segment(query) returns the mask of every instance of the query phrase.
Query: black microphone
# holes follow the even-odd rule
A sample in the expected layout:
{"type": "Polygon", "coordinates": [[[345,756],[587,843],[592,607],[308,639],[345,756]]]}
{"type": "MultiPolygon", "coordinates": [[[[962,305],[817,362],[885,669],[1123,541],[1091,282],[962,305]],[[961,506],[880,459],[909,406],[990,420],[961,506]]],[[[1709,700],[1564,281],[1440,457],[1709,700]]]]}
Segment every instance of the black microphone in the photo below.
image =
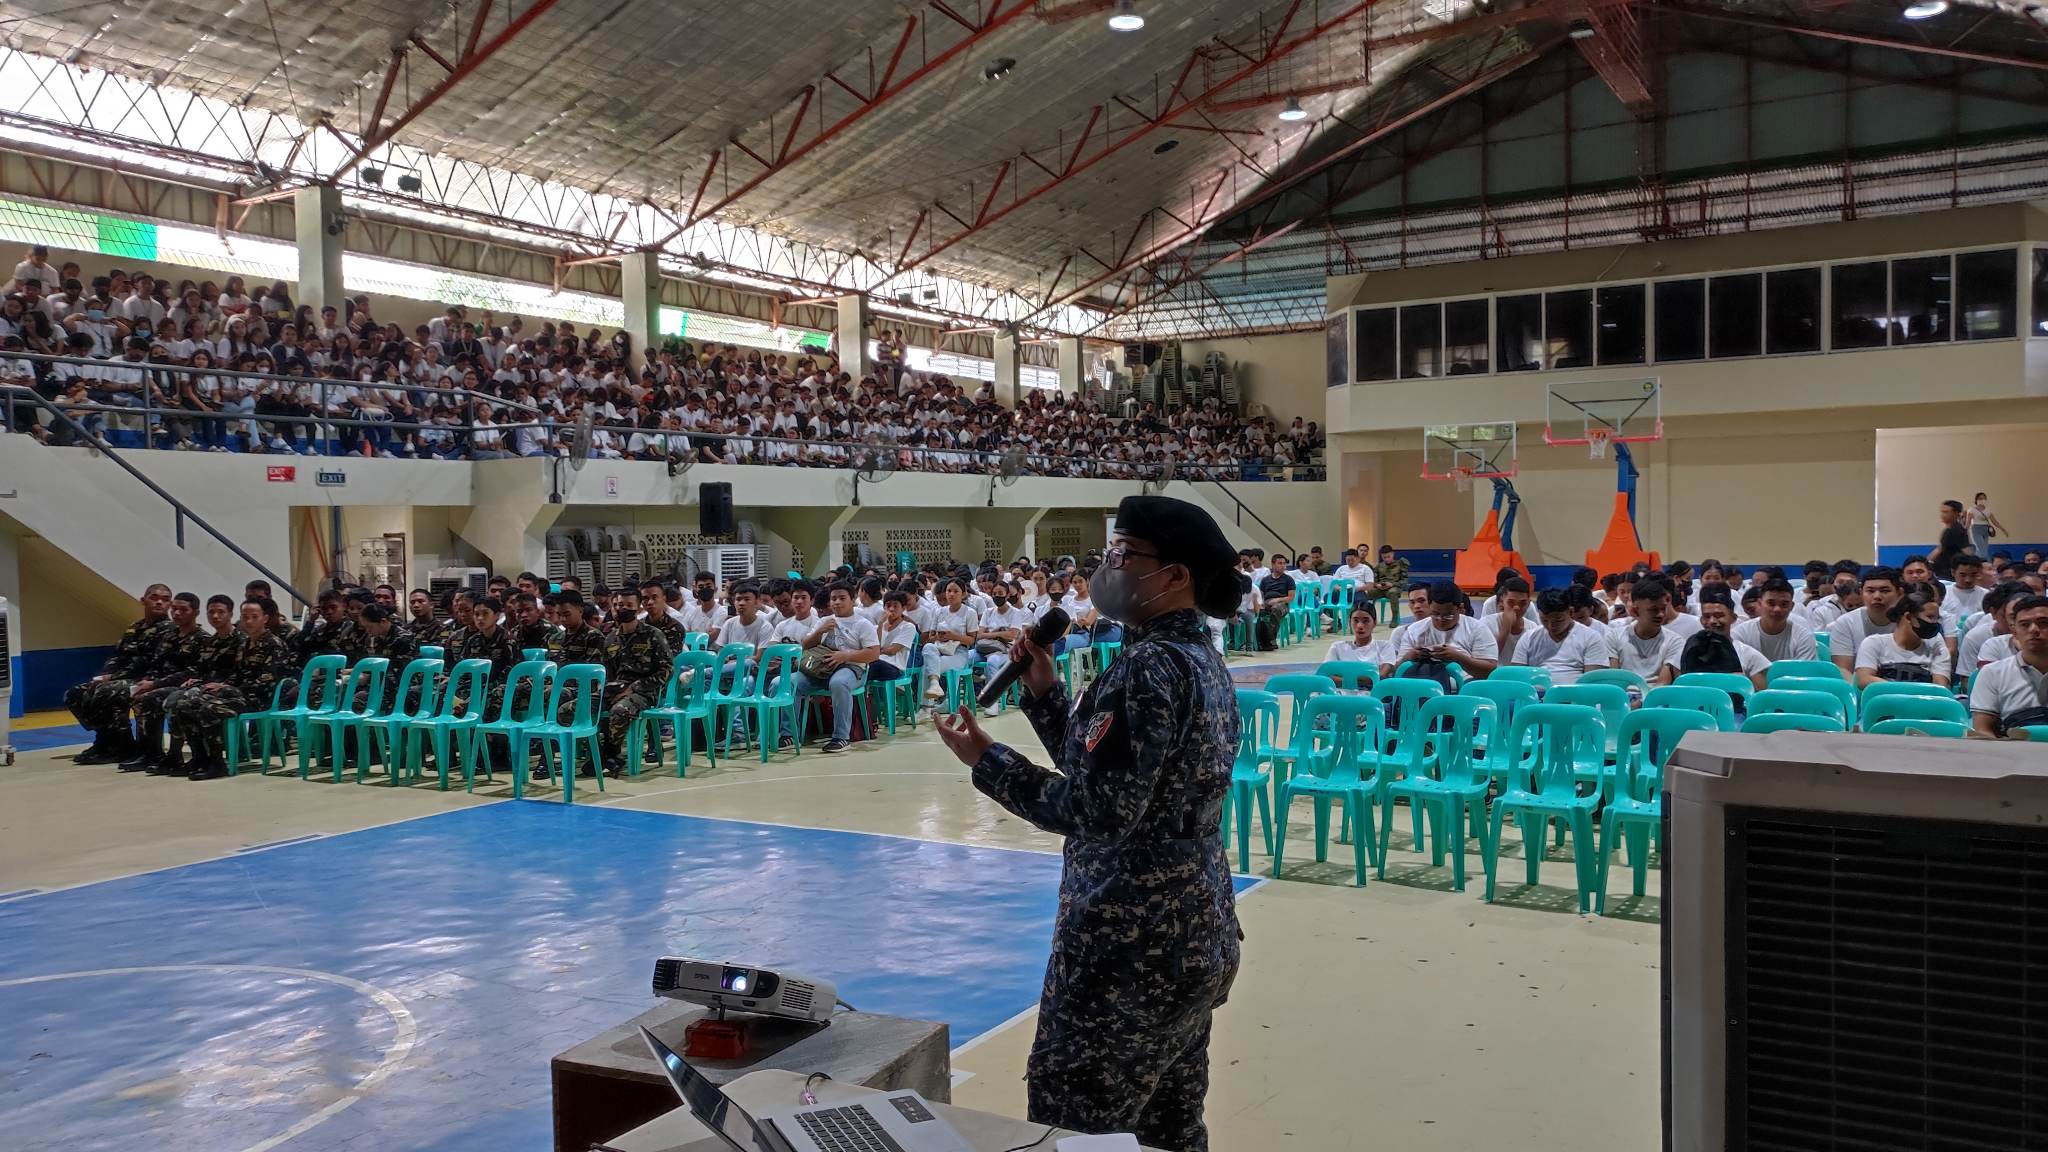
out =
{"type": "MultiPolygon", "coordinates": [[[[1027,639],[1042,648],[1050,648],[1069,632],[1071,622],[1068,612],[1056,605],[1049,608],[1044,615],[1027,633],[1027,639]]],[[[984,709],[993,707],[1032,661],[1028,652],[1020,658],[1012,660],[989,681],[977,698],[977,705],[984,709]]]]}

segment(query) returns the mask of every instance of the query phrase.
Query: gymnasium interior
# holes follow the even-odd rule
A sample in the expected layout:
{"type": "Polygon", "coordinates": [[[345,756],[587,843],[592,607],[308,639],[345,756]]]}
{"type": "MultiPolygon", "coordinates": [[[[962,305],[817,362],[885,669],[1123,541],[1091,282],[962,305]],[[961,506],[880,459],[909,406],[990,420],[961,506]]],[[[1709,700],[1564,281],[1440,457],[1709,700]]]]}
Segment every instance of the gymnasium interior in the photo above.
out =
{"type": "Polygon", "coordinates": [[[2048,833],[2048,483],[2048,4],[2015,0],[455,0],[437,3],[0,0],[0,558],[0,1148],[212,1152],[664,1152],[909,1146],[795,1140],[733,1117],[886,1100],[952,1126],[944,1149],[1139,1149],[1136,1134],[1091,1143],[1036,1105],[1028,1079],[1079,850],[990,795],[937,727],[948,713],[1076,779],[998,669],[1051,605],[1072,611],[1055,675],[1076,703],[1137,646],[1076,584],[1127,562],[1116,527],[1127,498],[1169,498],[1211,520],[1241,564],[1241,609],[1207,621],[1239,721],[1166,725],[1234,756],[1216,824],[1242,955],[1207,1039],[1209,1149],[1858,1152],[2048,1148],[2048,833]],[[1651,586],[1689,630],[1726,600],[1738,643],[1782,577],[1808,650],[1729,675],[1620,655],[1651,586]],[[891,620],[900,587],[923,585],[897,681],[799,676],[792,593],[891,620]],[[1421,639],[1440,588],[1491,638],[1512,596],[1524,646],[1566,605],[1617,654],[1558,678],[1505,657],[1472,670],[1421,639]],[[665,587],[675,638],[641,716],[605,711],[607,664],[553,658],[575,626],[667,628],[646,587],[665,587]],[[525,673],[458,696],[457,652],[495,615],[525,673]],[[404,661],[318,648],[330,605],[418,640],[404,661]],[[721,1131],[638,1034],[643,1025],[725,1093],[721,1131]],[[930,641],[952,580],[994,640],[930,641]],[[784,655],[723,637],[758,591],[784,655]],[[227,671],[259,637],[290,661],[244,693],[227,671]],[[1866,655],[1892,628],[1932,677],[1866,655]],[[699,961],[723,994],[675,985],[699,961]]]}

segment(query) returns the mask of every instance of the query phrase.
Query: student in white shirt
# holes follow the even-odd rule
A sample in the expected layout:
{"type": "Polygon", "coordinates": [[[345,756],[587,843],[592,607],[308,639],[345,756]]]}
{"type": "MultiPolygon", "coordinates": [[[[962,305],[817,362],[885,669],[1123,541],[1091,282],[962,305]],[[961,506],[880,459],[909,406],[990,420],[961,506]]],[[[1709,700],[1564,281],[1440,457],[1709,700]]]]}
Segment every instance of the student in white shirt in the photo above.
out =
{"type": "Polygon", "coordinates": [[[1369,565],[1364,563],[1360,554],[1354,549],[1345,549],[1340,556],[1340,564],[1333,570],[1332,575],[1341,580],[1350,582],[1359,586],[1361,590],[1374,582],[1374,571],[1369,565]]]}
{"type": "Polygon", "coordinates": [[[761,612],[757,588],[751,583],[741,583],[732,592],[733,612],[719,627],[716,637],[716,644],[721,647],[732,644],[744,644],[759,649],[773,641],[775,623],[761,612]]]}
{"type": "Polygon", "coordinates": [[[2026,739],[2029,735],[2012,729],[2034,725],[2048,725],[2048,597],[2030,594],[2014,600],[2012,615],[2013,636],[2017,639],[2016,654],[1984,667],[1972,681],[1970,699],[1973,728],[1978,736],[2026,739]]]}
{"type": "Polygon", "coordinates": [[[975,660],[974,645],[979,631],[979,620],[974,610],[966,606],[964,588],[957,580],[947,579],[939,585],[942,607],[934,614],[931,627],[925,629],[922,656],[927,698],[942,699],[944,694],[940,679],[945,672],[970,666],[975,660]]]}
{"type": "Polygon", "coordinates": [[[1610,626],[1608,640],[1613,656],[1613,666],[1635,672],[1652,687],[1673,682],[1685,640],[1676,631],[1665,626],[1666,614],[1676,615],[1669,589],[1659,578],[1647,577],[1634,584],[1631,604],[1632,614],[1626,621],[1610,626]]]}
{"type": "Polygon", "coordinates": [[[1758,614],[1755,618],[1738,621],[1729,632],[1735,641],[1756,650],[1768,661],[1818,659],[1817,644],[1812,630],[1794,618],[1794,590],[1787,580],[1767,580],[1761,587],[1757,601],[1758,614]]]}
{"type": "Polygon", "coordinates": [[[1896,570],[1886,567],[1874,567],[1864,573],[1859,583],[1862,606],[1860,610],[1846,613],[1829,624],[1831,658],[1844,673],[1850,673],[1866,636],[1891,630],[1896,622],[1889,609],[1901,598],[1900,578],[1896,570]]]}
{"type": "Polygon", "coordinates": [[[843,752],[848,748],[854,714],[854,697],[863,684],[865,668],[882,655],[877,630],[872,623],[854,613],[854,596],[850,584],[835,584],[826,595],[831,614],[801,641],[807,648],[821,646],[829,650],[825,658],[833,670],[822,684],[806,673],[798,672],[798,694],[824,687],[829,691],[832,704],[832,736],[821,750],[827,753],[843,752]]]}
{"type": "Polygon", "coordinates": [[[1831,631],[1833,622],[1842,616],[1861,608],[1860,580],[1857,573],[1845,571],[1834,574],[1831,594],[1808,602],[1809,623],[1817,631],[1831,631]]]}
{"type": "Polygon", "coordinates": [[[1491,614],[1482,612],[1481,621],[1494,634],[1501,664],[1514,664],[1514,653],[1519,640],[1534,627],[1527,619],[1532,593],[1529,583],[1517,574],[1503,579],[1490,603],[1495,607],[1491,614]]]}
{"type": "Polygon", "coordinates": [[[1954,578],[1947,586],[1944,608],[1956,618],[1982,611],[1983,600],[1989,590],[1985,575],[1983,559],[1973,554],[1966,553],[1957,557],[1952,568],[1954,578]]]}
{"type": "Polygon", "coordinates": [[[1426,594],[1428,615],[1412,624],[1402,638],[1398,664],[1419,660],[1436,660],[1458,665],[1470,679],[1484,678],[1498,665],[1498,648],[1491,629],[1478,620],[1464,614],[1466,595],[1452,582],[1441,582],[1429,586],[1426,594]]]}
{"type": "Polygon", "coordinates": [[[789,589],[790,611],[777,621],[774,631],[774,643],[801,643],[819,626],[820,618],[814,610],[815,587],[807,581],[795,581],[789,589]]]}
{"type": "Polygon", "coordinates": [[[692,592],[692,596],[681,611],[681,622],[686,632],[695,632],[713,636],[719,633],[728,616],[726,609],[716,601],[716,584],[706,583],[697,585],[692,592]]]}
{"type": "Polygon", "coordinates": [[[1349,620],[1351,632],[1348,638],[1332,642],[1324,659],[1334,662],[1358,662],[1373,665],[1380,677],[1390,676],[1396,666],[1398,653],[1392,640],[1381,638],[1375,639],[1376,613],[1370,605],[1360,604],[1352,609],[1349,620]]]}
{"type": "Polygon", "coordinates": [[[1907,680],[1948,686],[1951,656],[1942,638],[1939,601],[1919,591],[1905,595],[1887,610],[1894,627],[1885,631],[1873,631],[1859,642],[1855,667],[1855,683],[1859,690],[1881,680],[1907,680]]]}
{"type": "Polygon", "coordinates": [[[893,591],[885,594],[882,600],[883,615],[877,625],[880,654],[877,660],[869,666],[870,679],[885,681],[900,679],[907,674],[918,638],[918,628],[905,614],[909,599],[902,591],[893,591]]]}
{"type": "Polygon", "coordinates": [[[1581,623],[1574,619],[1566,590],[1550,587],[1536,596],[1535,605],[1541,627],[1527,629],[1517,642],[1509,663],[1544,669],[1549,673],[1553,686],[1574,683],[1587,671],[1609,667],[1612,659],[1605,640],[1604,629],[1581,623]]]}
{"type": "Polygon", "coordinates": [[[1749,678],[1754,688],[1761,690],[1766,687],[1768,669],[1771,662],[1753,647],[1732,638],[1731,629],[1735,624],[1732,599],[1725,585],[1704,588],[1699,602],[1701,630],[1682,647],[1677,670],[1681,674],[1694,671],[1738,671],[1749,678]],[[1732,651],[1734,667],[1710,666],[1704,660],[1705,654],[1717,650],[1732,651]],[[1725,649],[1717,642],[1700,638],[1709,634],[1726,641],[1725,649]]]}
{"type": "MultiPolygon", "coordinates": [[[[980,613],[978,643],[993,640],[1001,644],[1004,650],[984,655],[988,675],[992,680],[1009,662],[1009,646],[1021,637],[1034,621],[1032,613],[1011,600],[1008,586],[999,582],[991,587],[992,608],[980,613]]],[[[998,710],[992,706],[986,714],[993,716],[998,710]]]]}
{"type": "Polygon", "coordinates": [[[884,599],[885,585],[880,577],[869,576],[860,583],[857,591],[855,613],[879,627],[885,614],[884,599]]]}

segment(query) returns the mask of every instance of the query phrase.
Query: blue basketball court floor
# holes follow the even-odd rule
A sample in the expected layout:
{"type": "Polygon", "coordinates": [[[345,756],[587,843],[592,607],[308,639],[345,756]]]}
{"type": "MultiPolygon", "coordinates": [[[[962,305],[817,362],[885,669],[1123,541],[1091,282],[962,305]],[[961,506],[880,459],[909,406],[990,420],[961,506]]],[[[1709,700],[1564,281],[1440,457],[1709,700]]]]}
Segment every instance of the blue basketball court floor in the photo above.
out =
{"type": "Polygon", "coordinates": [[[415,1149],[537,1152],[550,1146],[549,1057],[653,1005],[648,985],[655,956],[675,953],[755,960],[836,979],[844,998],[864,1010],[946,1021],[957,1046],[1035,1005],[1057,897],[1057,856],[892,837],[550,803],[508,801],[0,903],[0,1059],[10,1074],[0,1094],[0,1144],[10,1149],[135,1148],[237,1152],[415,1149]]]}

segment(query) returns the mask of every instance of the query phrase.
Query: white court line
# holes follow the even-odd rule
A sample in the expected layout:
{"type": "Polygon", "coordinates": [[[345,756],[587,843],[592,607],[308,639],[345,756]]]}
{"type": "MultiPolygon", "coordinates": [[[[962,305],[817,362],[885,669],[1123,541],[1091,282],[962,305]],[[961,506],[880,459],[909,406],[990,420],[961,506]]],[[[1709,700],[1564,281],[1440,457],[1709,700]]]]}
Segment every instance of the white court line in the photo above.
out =
{"type": "Polygon", "coordinates": [[[68,972],[0,980],[0,988],[85,978],[178,972],[253,972],[317,980],[348,988],[373,1000],[391,1016],[397,1031],[381,1062],[359,1082],[339,1097],[279,1133],[249,1146],[241,1152],[269,1152],[340,1113],[394,1073],[409,1056],[417,1039],[417,1024],[411,1013],[395,995],[362,981],[332,973],[278,966],[233,964],[186,964],[114,968],[68,972]]]}
{"type": "Polygon", "coordinates": [[[792,781],[907,776],[960,777],[971,775],[969,770],[963,768],[956,771],[919,771],[909,770],[843,773],[823,773],[728,780],[716,780],[695,784],[687,784],[649,792],[627,795],[595,801],[597,805],[628,803],[659,796],[683,792],[715,789],[754,784],[768,784],[792,781]]]}

